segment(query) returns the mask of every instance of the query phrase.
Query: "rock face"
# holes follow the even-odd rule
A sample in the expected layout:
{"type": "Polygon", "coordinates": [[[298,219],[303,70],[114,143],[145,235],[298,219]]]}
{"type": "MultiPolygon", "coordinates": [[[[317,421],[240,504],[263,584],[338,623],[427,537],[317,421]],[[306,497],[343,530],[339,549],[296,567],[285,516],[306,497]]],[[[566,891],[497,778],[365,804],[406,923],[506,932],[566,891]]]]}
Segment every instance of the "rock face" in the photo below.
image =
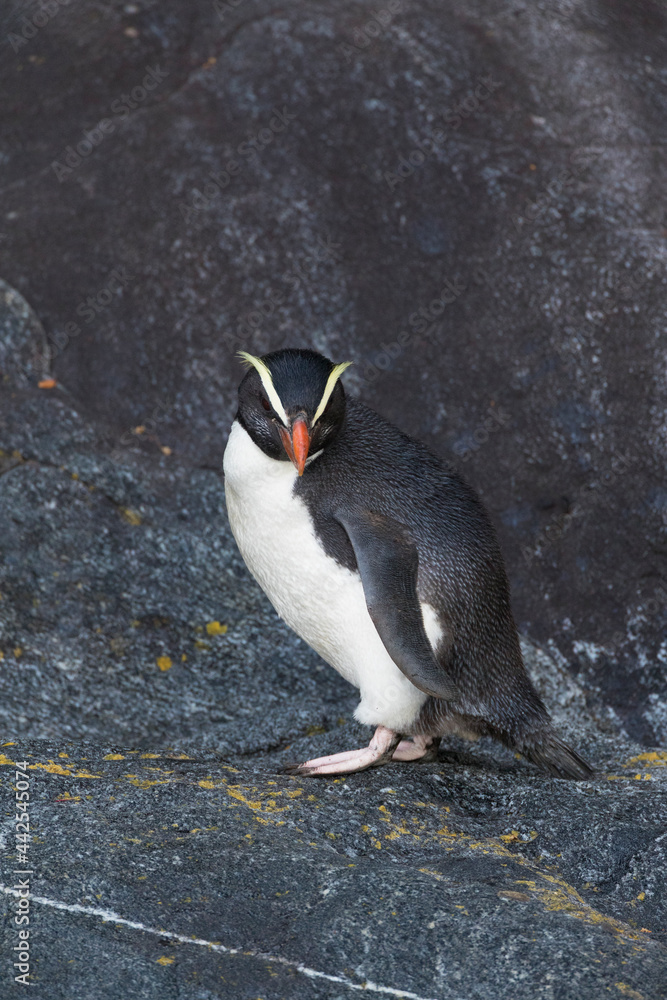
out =
{"type": "MultiPolygon", "coordinates": [[[[445,998],[572,998],[604,996],[659,998],[665,996],[665,757],[633,754],[598,737],[586,747],[600,766],[614,769],[585,787],[543,778],[512,758],[499,760],[487,747],[446,752],[438,765],[393,766],[345,780],[303,782],[274,773],[282,753],[236,756],[223,765],[171,752],[144,753],[115,747],[29,741],[2,748],[4,759],[27,763],[32,800],[31,900],[32,993],[41,1000],[68,1000],[73,997],[210,1000],[223,997],[309,1000],[374,995],[441,1000],[445,998]]],[[[318,737],[296,736],[288,750],[292,755],[335,749],[355,738],[348,725],[318,737]]],[[[9,918],[3,924],[2,956],[9,956],[18,936],[9,918]]],[[[2,898],[8,917],[15,915],[18,898],[7,891],[2,898]]],[[[8,790],[15,769],[7,765],[4,786],[8,790]]]]}
{"type": "MultiPolygon", "coordinates": [[[[667,625],[664,156],[665,12],[659,4],[414,4],[221,2],[197,5],[148,2],[56,5],[49,18],[25,3],[3,11],[4,204],[0,249],[0,628],[5,856],[13,862],[15,761],[30,765],[32,985],[36,998],[343,998],[362,991],[427,1000],[573,998],[606,994],[651,1000],[665,996],[665,778],[667,625]],[[281,762],[361,745],[369,734],[351,721],[355,693],[280,623],[239,559],[225,519],[221,458],[235,403],[237,347],[257,352],[288,345],[313,346],[337,360],[354,359],[345,386],[463,469],[492,512],[506,557],[529,668],[563,730],[600,771],[590,784],[553,782],[494,744],[449,743],[437,765],[400,765],[322,784],[280,776],[281,762]]],[[[2,955],[15,948],[17,901],[7,869],[2,955]]],[[[9,961],[0,975],[16,995],[9,961]]]]}
{"type": "Polygon", "coordinates": [[[3,684],[0,772],[5,806],[2,955],[13,953],[23,864],[14,842],[14,789],[29,781],[32,990],[39,1000],[69,1000],[73,997],[301,1000],[351,997],[361,990],[425,1000],[579,998],[607,991],[652,1000],[663,996],[667,948],[665,847],[667,754],[604,732],[562,656],[524,640],[527,665],[561,730],[599,770],[595,780],[580,784],[551,780],[490,741],[448,743],[437,764],[397,765],[335,781],[300,780],[279,774],[281,764],[363,744],[369,734],[351,721],[355,692],[282,624],[243,567],[227,527],[220,474],[153,447],[119,450],[62,392],[8,387],[0,403],[3,444],[0,508],[3,684]]]}
{"type": "Polygon", "coordinates": [[[309,345],[354,362],[347,387],[449,458],[458,458],[493,512],[508,559],[519,622],[537,641],[554,640],[601,718],[640,742],[667,740],[664,630],[667,623],[665,297],[664,135],[665,11],[657,2],[513,4],[447,2],[314,4],[221,3],[68,5],[37,31],[16,11],[3,13],[12,45],[0,71],[11,127],[5,160],[4,277],[32,303],[51,341],[53,375],[125,454],[134,426],[147,425],[184,461],[219,468],[239,374],[233,351],[309,345]]]}

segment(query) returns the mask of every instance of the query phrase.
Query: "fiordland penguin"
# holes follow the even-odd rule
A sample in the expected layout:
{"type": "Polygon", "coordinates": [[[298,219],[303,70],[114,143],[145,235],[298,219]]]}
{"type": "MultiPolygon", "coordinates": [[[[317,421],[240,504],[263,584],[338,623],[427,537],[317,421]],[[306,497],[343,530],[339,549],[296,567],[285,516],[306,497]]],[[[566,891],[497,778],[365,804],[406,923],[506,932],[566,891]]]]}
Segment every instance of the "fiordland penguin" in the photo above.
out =
{"type": "Polygon", "coordinates": [[[492,736],[557,777],[583,779],[593,774],[588,764],[556,735],[545,707],[526,673],[511,609],[507,576],[490,519],[475,492],[454,469],[358,400],[347,398],[339,378],[349,363],[337,365],[312,350],[284,349],[259,357],[240,352],[249,369],[239,386],[239,406],[224,455],[226,500],[231,528],[246,564],[283,619],[335,669],[361,691],[355,718],[377,728],[368,747],[294,764],[290,772],[323,777],[362,770],[395,760],[435,759],[440,739],[447,734],[492,736]]]}

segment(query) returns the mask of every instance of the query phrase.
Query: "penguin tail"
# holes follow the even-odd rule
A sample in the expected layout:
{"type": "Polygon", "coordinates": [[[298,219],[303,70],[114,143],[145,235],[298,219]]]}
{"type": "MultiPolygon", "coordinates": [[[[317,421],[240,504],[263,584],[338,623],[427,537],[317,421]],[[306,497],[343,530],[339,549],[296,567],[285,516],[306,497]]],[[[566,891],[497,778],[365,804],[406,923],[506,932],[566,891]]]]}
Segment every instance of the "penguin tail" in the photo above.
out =
{"type": "Polygon", "coordinates": [[[559,737],[556,733],[550,730],[546,730],[535,736],[534,741],[517,748],[523,756],[548,773],[558,778],[576,780],[586,780],[591,778],[595,773],[593,768],[575,751],[563,741],[559,737]]]}

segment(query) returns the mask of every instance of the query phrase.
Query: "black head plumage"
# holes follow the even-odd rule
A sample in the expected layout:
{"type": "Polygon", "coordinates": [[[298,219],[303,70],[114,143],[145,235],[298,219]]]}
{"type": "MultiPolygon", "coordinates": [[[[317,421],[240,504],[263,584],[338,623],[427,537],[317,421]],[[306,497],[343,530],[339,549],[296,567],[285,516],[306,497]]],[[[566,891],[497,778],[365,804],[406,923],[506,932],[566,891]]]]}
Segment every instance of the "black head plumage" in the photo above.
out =
{"type": "Polygon", "coordinates": [[[256,444],[269,456],[278,460],[291,460],[299,467],[294,455],[301,441],[306,454],[313,454],[325,448],[337,438],[345,423],[345,394],[339,378],[348,363],[337,365],[319,353],[306,349],[286,349],[267,354],[258,358],[244,352],[239,352],[250,368],[239,386],[239,407],[237,418],[256,444]]]}

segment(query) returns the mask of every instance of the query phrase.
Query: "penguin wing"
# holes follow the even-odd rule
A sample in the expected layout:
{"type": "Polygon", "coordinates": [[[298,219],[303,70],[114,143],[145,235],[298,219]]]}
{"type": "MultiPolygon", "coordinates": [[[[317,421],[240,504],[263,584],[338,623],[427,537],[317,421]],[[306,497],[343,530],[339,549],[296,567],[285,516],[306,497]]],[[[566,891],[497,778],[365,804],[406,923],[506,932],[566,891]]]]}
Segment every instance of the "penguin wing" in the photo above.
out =
{"type": "Polygon", "coordinates": [[[418,554],[417,549],[402,525],[390,518],[373,513],[345,513],[335,515],[346,532],[354,549],[369,614],[388,653],[400,669],[417,688],[429,695],[444,700],[454,700],[458,695],[457,689],[435,657],[425,631],[420,603],[417,593],[418,554]]]}

